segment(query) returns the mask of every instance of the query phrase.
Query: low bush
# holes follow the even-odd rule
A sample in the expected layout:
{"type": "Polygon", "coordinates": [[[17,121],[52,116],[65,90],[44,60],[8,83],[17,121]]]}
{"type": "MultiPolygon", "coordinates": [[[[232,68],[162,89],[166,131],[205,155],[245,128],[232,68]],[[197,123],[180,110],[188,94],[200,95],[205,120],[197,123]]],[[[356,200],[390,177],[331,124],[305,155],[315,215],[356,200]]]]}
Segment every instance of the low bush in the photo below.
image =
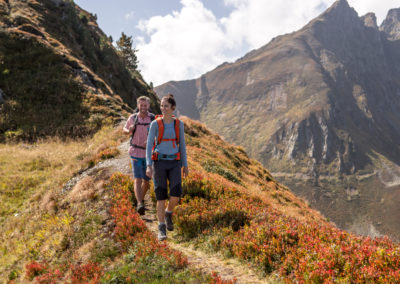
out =
{"type": "Polygon", "coordinates": [[[318,223],[314,221],[300,221],[272,208],[259,199],[249,197],[217,180],[206,179],[200,172],[190,174],[184,182],[185,191],[188,193],[182,201],[182,205],[176,209],[175,222],[177,232],[182,236],[189,239],[199,237],[199,242],[203,243],[217,251],[221,250],[227,254],[255,264],[265,273],[276,272],[288,282],[309,283],[400,283],[400,246],[390,241],[387,237],[374,239],[356,236],[338,229],[326,223],[318,223]],[[231,190],[234,194],[230,195],[231,190]]]}
{"type": "Polygon", "coordinates": [[[230,171],[224,168],[212,160],[206,160],[202,165],[204,169],[208,172],[216,173],[233,182],[239,184],[241,184],[240,179],[234,174],[230,171]]]}

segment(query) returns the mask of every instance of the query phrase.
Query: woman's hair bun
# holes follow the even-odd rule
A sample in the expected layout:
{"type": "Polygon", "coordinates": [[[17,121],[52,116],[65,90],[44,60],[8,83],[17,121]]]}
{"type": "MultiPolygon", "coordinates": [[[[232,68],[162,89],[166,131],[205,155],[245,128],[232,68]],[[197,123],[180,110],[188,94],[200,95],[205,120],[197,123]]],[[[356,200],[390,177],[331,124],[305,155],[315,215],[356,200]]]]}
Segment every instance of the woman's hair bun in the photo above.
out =
{"type": "Polygon", "coordinates": [[[162,98],[165,99],[166,99],[171,106],[176,106],[176,102],[174,98],[173,94],[170,93],[168,94],[164,97],[162,98]]]}

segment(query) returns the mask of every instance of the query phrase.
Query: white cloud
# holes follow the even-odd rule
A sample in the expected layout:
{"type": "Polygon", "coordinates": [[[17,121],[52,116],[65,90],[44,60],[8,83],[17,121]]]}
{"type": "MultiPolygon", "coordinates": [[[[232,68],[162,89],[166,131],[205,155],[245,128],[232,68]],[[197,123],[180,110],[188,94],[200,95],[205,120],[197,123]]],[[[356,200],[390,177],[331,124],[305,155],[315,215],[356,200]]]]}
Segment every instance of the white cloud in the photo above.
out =
{"type": "Polygon", "coordinates": [[[382,24],[381,23],[386,17],[388,10],[394,8],[400,8],[400,1],[398,0],[382,0],[378,1],[374,0],[348,0],[350,5],[353,6],[360,16],[364,15],[369,12],[373,12],[376,14],[377,18],[378,25],[382,24]]]}
{"type": "Polygon", "coordinates": [[[211,11],[207,10],[199,0],[181,0],[182,5],[182,9],[165,16],[159,16],[153,17],[146,21],[140,21],[139,28],[147,33],[150,37],[149,43],[142,40],[137,45],[140,68],[146,80],[154,82],[155,86],[168,80],[180,80],[195,77],[227,59],[223,54],[226,44],[226,37],[222,29],[217,20],[211,11]]]}
{"type": "MultiPolygon", "coordinates": [[[[310,0],[306,1],[298,0],[271,0],[267,1],[253,0],[224,0],[225,5],[233,9],[229,16],[218,20],[211,11],[205,8],[200,0],[181,0],[182,7],[180,11],[175,11],[165,16],[156,16],[140,22],[138,26],[148,37],[147,41],[143,38],[137,38],[139,44],[137,45],[140,68],[146,80],[151,81],[156,85],[172,80],[181,80],[195,78],[208,71],[225,61],[232,61],[243,55],[251,49],[258,48],[270,41],[272,37],[297,30],[324,11],[328,7],[333,4],[334,0],[310,0]]],[[[361,15],[371,11],[376,12],[379,24],[386,15],[388,9],[396,7],[397,0],[382,0],[378,3],[374,0],[349,0],[349,4],[361,15]]]]}
{"type": "Polygon", "coordinates": [[[267,43],[272,37],[293,31],[301,28],[306,23],[323,11],[329,1],[313,0],[304,1],[296,0],[289,1],[273,0],[268,1],[248,0],[225,0],[225,4],[235,7],[234,11],[228,17],[221,20],[226,29],[227,36],[233,39],[238,45],[246,41],[251,48],[257,48],[267,43]]]}
{"type": "Polygon", "coordinates": [[[132,11],[130,12],[125,14],[124,17],[126,20],[132,20],[134,17],[134,12],[132,11]]]}

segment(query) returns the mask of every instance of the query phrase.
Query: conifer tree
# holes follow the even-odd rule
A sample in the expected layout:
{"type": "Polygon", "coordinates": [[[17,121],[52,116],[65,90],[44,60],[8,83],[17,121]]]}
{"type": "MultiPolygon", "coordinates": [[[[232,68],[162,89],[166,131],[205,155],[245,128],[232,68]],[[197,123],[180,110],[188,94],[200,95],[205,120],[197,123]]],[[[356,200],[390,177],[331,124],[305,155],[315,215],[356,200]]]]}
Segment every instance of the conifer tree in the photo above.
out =
{"type": "Polygon", "coordinates": [[[127,69],[132,72],[136,70],[138,66],[138,62],[136,54],[137,50],[133,48],[132,49],[132,45],[133,39],[132,41],[132,36],[128,36],[122,32],[120,39],[116,42],[118,51],[119,51],[127,69]]]}

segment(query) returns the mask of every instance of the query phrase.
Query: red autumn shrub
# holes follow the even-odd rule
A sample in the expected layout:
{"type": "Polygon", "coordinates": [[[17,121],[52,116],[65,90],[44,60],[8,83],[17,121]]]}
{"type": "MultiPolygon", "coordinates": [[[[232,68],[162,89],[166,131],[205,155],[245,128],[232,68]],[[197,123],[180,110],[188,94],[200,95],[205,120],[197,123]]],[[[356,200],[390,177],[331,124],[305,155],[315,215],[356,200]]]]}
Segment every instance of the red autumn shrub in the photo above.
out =
{"type": "Polygon", "coordinates": [[[33,261],[31,262],[25,266],[26,270],[26,277],[30,280],[31,280],[37,276],[38,276],[47,272],[48,268],[48,265],[43,263],[35,262],[37,261],[33,261]]]}
{"type": "Polygon", "coordinates": [[[105,187],[113,193],[113,203],[111,213],[115,221],[115,227],[114,231],[116,240],[121,243],[124,250],[127,251],[129,247],[135,246],[137,249],[135,257],[137,261],[152,254],[155,254],[165,259],[168,263],[176,268],[181,268],[186,267],[188,263],[186,258],[179,252],[172,250],[164,243],[160,243],[155,237],[147,228],[145,222],[141,219],[139,214],[135,210],[133,206],[132,199],[133,180],[129,176],[119,173],[115,173],[110,179],[105,187]]]}
{"type": "Polygon", "coordinates": [[[217,274],[219,273],[213,272],[212,275],[211,283],[214,284],[232,284],[236,283],[236,279],[235,278],[232,280],[224,280],[217,274]]]}
{"type": "Polygon", "coordinates": [[[254,263],[267,273],[278,271],[282,277],[289,282],[310,283],[328,283],[333,282],[348,283],[352,282],[361,283],[400,283],[400,246],[390,241],[387,237],[374,239],[359,237],[338,229],[334,226],[319,224],[315,222],[301,222],[294,218],[285,215],[257,199],[246,196],[236,189],[223,182],[212,180],[208,180],[199,172],[190,174],[183,184],[186,195],[181,206],[176,209],[176,217],[177,232],[186,237],[193,238],[203,233],[223,235],[222,241],[209,243],[217,250],[222,249],[237,257],[254,263]],[[245,217],[244,222],[239,222],[235,228],[227,220],[235,221],[238,212],[242,212],[245,217]]]}
{"type": "Polygon", "coordinates": [[[100,281],[101,276],[103,275],[103,271],[102,267],[95,263],[89,262],[89,263],[82,265],[76,265],[71,268],[71,280],[73,284],[86,283],[99,283],[100,281]]]}

